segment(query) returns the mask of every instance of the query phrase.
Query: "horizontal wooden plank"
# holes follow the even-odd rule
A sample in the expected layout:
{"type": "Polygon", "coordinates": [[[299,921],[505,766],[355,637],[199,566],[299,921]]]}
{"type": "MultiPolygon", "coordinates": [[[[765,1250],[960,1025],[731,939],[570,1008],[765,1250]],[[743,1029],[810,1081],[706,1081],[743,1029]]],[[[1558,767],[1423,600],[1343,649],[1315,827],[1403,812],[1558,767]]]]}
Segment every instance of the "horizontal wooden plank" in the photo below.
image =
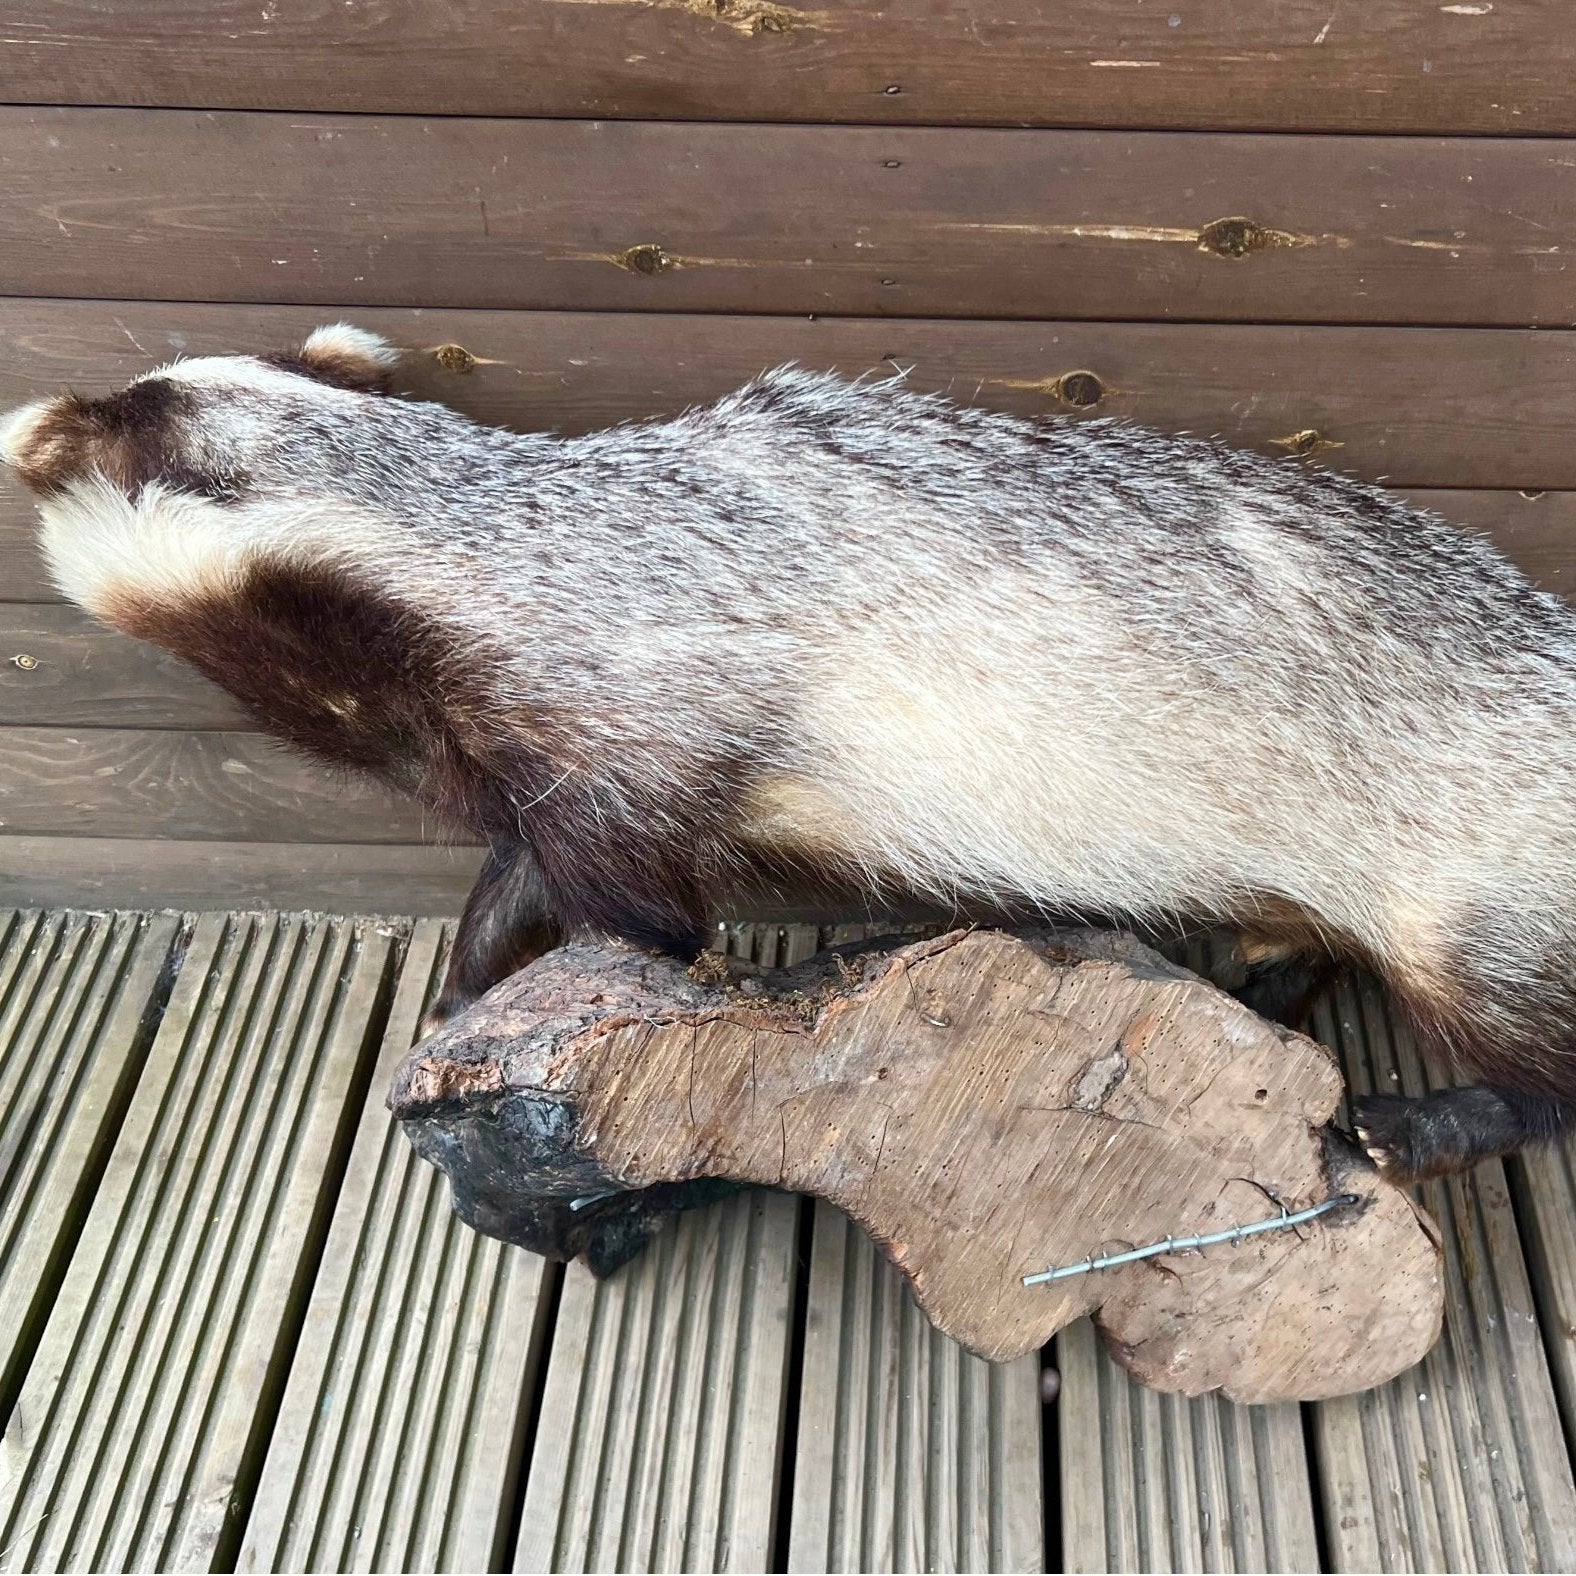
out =
{"type": "Polygon", "coordinates": [[[396,5],[324,0],[217,0],[202,7],[200,28],[179,0],[10,0],[0,50],[0,96],[9,101],[609,117],[1450,131],[1576,132],[1576,42],[1564,0],[1421,7],[1397,0],[1342,7],[1320,0],[1244,6],[1236,0],[1083,0],[1073,6],[1006,0],[983,10],[930,3],[891,8],[865,0],[675,0],[639,5],[613,0],[408,0],[396,5]]]}
{"type": "MultiPolygon", "coordinates": [[[[680,409],[721,395],[764,368],[792,359],[853,374],[900,364],[918,388],[942,390],[963,401],[1024,414],[1068,412],[1125,417],[1160,429],[1217,432],[1233,443],[1277,455],[1313,445],[1322,462],[1411,488],[1575,489],[1576,341],[1561,331],[788,318],[653,314],[456,312],[365,309],[348,315],[412,349],[405,378],[410,392],[451,402],[481,420],[522,429],[579,431],[680,409]],[[431,351],[454,344],[478,358],[468,371],[447,371],[431,351]]],[[[29,300],[0,300],[0,409],[67,386],[103,390],[174,355],[282,348],[337,312],[333,309],[29,300]]],[[[30,559],[31,506],[13,480],[0,481],[11,570],[30,559]]]]}
{"type": "MultiPolygon", "coordinates": [[[[418,845],[197,841],[175,839],[6,835],[0,830],[0,907],[177,908],[202,911],[311,909],[346,914],[448,917],[459,914],[481,859],[475,848],[418,845]]],[[[952,916],[907,903],[884,910],[857,898],[796,898],[791,894],[743,892],[726,905],[726,913],[776,925],[868,921],[882,915],[880,930],[946,921],[952,916]]]]}
{"type": "Polygon", "coordinates": [[[157,647],[120,635],[73,607],[62,604],[0,603],[0,725],[45,724],[79,727],[145,727],[195,730],[236,729],[256,731],[235,701],[188,666],[157,647]]]}
{"type": "Polygon", "coordinates": [[[423,841],[431,827],[416,804],[384,794],[365,781],[338,777],[295,757],[267,737],[252,733],[18,727],[0,730],[0,831],[23,834],[340,842],[405,843],[423,841]]]}
{"type": "Polygon", "coordinates": [[[548,309],[1022,318],[1567,326],[1574,320],[1568,269],[1576,251],[1576,153],[1566,141],[1313,138],[1077,131],[697,125],[0,107],[0,293],[24,295],[548,309]]]}
{"type": "Polygon", "coordinates": [[[163,840],[156,838],[67,837],[8,835],[0,831],[0,906],[187,909],[203,911],[314,910],[361,915],[454,916],[460,912],[481,860],[476,849],[397,845],[163,840]]]}

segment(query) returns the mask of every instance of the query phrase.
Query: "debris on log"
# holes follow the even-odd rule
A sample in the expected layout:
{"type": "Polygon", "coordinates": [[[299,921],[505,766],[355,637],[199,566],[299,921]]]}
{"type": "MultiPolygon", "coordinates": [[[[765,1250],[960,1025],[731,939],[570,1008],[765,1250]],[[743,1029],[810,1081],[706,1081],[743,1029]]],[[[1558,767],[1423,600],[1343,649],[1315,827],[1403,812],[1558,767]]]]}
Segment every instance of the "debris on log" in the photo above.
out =
{"type": "Polygon", "coordinates": [[[1385,1181],[1332,1123],[1344,1086],[1332,1054],[1306,1037],[1281,1029],[1129,937],[1092,930],[957,931],[931,940],[855,942],[788,969],[740,978],[720,956],[691,967],[612,943],[570,945],[545,955],[410,1053],[389,1100],[419,1152],[449,1174],[457,1213],[480,1231],[607,1273],[634,1254],[669,1215],[748,1183],[825,1197],[861,1224],[899,1267],[933,1323],[982,1356],[1005,1361],[1034,1349],[1071,1320],[1093,1312],[1115,1356],[1144,1384],[1192,1395],[1217,1390],[1238,1401],[1322,1398],[1378,1385],[1418,1361],[1438,1337],[1443,1302],[1437,1229],[1405,1194],[1385,1181]],[[1195,1250],[1184,1243],[1349,1198],[1317,1218],[1195,1250]],[[1174,1246],[1120,1265],[1082,1270],[1084,1263],[1169,1241],[1174,1246]],[[1064,1279],[1024,1284],[1049,1267],[1074,1268],[1064,1279]]]}

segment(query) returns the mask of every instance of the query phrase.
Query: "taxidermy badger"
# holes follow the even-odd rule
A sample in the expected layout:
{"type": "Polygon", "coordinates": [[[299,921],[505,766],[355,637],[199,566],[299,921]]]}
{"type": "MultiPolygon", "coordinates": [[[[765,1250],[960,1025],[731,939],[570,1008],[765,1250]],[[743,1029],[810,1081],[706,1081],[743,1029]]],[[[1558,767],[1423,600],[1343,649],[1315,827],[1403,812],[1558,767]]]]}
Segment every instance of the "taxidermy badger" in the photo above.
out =
{"type": "Polygon", "coordinates": [[[1142,919],[1202,916],[1239,925],[1265,988],[1303,982],[1320,959],[1361,962],[1388,981],[1430,1049],[1483,1086],[1364,1102],[1357,1117],[1373,1156],[1397,1178],[1436,1174],[1562,1130],[1576,1104],[1576,617],[1479,543],[1365,485],[1213,445],[1106,423],[1012,420],[878,383],[779,370],[704,410],[570,440],[494,431],[444,407],[386,397],[396,351],[377,337],[343,326],[319,330],[294,354],[190,359],[147,374],[108,398],[57,397],[15,412],[0,431],[0,451],[41,501],[43,547],[63,593],[113,626],[170,649],[237,696],[269,731],[325,760],[376,775],[486,839],[492,849],[466,909],[439,1016],[456,1010],[571,928],[588,926],[683,955],[703,946],[712,894],[741,875],[794,872],[1002,908],[1142,919]]]}

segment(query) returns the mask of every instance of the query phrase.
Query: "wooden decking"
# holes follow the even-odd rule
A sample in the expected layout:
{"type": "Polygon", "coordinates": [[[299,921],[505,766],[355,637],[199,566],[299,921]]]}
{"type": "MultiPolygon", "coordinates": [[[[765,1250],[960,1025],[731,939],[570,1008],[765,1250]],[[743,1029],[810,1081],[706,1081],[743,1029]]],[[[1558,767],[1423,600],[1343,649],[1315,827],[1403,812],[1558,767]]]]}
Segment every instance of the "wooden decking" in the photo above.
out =
{"type": "MultiPolygon", "coordinates": [[[[1567,1444],[1576,1389],[1576,1185],[1568,1156],[1554,1155],[1429,1191],[1451,1258],[1447,1337],[1423,1366],[1380,1392],[1323,1406],[1255,1409],[1161,1397],[1135,1388],[1081,1325],[1056,1342],[1061,1399],[1043,1408],[1036,1361],[992,1369],[931,1332],[869,1243],[834,1212],[763,1193],[685,1219],[629,1270],[601,1284],[474,1235],[450,1218],[444,1181],[413,1156],[381,1105],[388,1072],[408,1044],[446,942],[443,923],[248,914],[0,914],[0,1401],[8,1416],[0,1490],[0,1563],[6,1570],[1109,1570],[1568,1571],[1576,1562],[1576,1491],[1567,1444]]],[[[1354,988],[1324,1007],[1317,1024],[1361,1081],[1413,1086],[1421,1075],[1376,995],[1354,988]]],[[[785,962],[826,939],[804,927],[733,927],[724,938],[733,949],[785,962]]]]}

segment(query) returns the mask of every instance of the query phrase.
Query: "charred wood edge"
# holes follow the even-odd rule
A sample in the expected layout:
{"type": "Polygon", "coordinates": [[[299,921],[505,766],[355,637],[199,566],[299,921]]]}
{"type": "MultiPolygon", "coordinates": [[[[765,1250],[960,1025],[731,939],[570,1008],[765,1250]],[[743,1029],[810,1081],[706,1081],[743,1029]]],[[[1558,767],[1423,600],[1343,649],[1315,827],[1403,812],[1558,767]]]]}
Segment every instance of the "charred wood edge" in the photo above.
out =
{"type": "MultiPolygon", "coordinates": [[[[418,1044],[398,1074],[388,1102],[417,1153],[448,1176],[454,1213],[474,1230],[557,1260],[581,1259],[600,1278],[630,1262],[673,1215],[737,1194],[750,1184],[714,1177],[633,1186],[605,1172],[578,1144],[579,1113],[571,1099],[545,1091],[507,1089],[499,1062],[509,1044],[482,1033],[469,1043],[484,1048],[467,1058],[423,1057],[418,1044]]],[[[761,970],[709,953],[686,979],[712,996],[696,1016],[760,1016],[777,1025],[806,1024],[852,986],[873,981],[894,951],[916,944],[914,934],[893,934],[846,943],[784,969],[761,970]]],[[[578,1035],[599,1036],[625,1025],[629,1019],[616,1015],[585,1023],[578,1035]]],[[[968,932],[955,930],[931,942],[941,948],[968,932]]],[[[673,1003],[674,1013],[696,1011],[673,1003]]]]}
{"type": "Polygon", "coordinates": [[[715,1177],[632,1188],[607,1174],[576,1146],[580,1117],[572,1102],[537,1091],[509,1091],[473,1100],[454,1098],[399,1120],[417,1153],[448,1175],[454,1214],[473,1229],[547,1257],[565,1261],[581,1256],[596,1277],[607,1276],[635,1257],[674,1214],[708,1205],[742,1190],[743,1184],[715,1177]],[[582,1209],[573,1208],[576,1200],[595,1197],[597,1201],[582,1209]]]}

